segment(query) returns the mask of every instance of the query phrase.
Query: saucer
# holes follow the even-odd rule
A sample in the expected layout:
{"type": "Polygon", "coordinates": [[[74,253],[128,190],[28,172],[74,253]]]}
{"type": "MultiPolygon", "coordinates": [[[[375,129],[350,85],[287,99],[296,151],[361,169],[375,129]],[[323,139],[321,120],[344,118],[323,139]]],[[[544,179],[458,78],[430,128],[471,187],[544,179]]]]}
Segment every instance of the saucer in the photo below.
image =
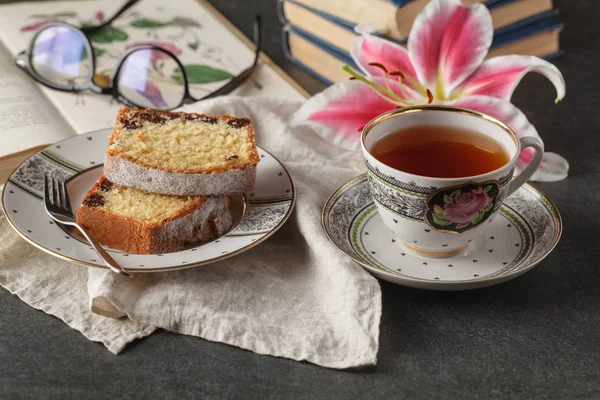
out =
{"type": "Polygon", "coordinates": [[[556,245],[562,232],[562,224],[558,210],[545,194],[529,184],[524,185],[504,202],[496,217],[482,235],[471,242],[463,252],[448,258],[430,258],[417,255],[406,248],[384,224],[379,215],[370,192],[366,174],[353,179],[335,191],[325,205],[323,213],[323,227],[330,240],[359,264],[376,276],[390,282],[411,287],[436,290],[462,290],[480,288],[508,281],[530,270],[549,254],[556,245]]]}
{"type": "MultiPolygon", "coordinates": [[[[13,172],[5,186],[2,195],[2,207],[9,223],[23,238],[35,246],[55,256],[84,266],[105,267],[94,250],[75,230],[65,229],[51,220],[45,210],[43,199],[43,183],[46,172],[55,178],[67,181],[67,188],[75,214],[84,195],[102,173],[102,166],[111,128],[69,138],[40,151],[25,161],[13,172]]],[[[282,163],[266,150],[258,147],[260,161],[257,167],[256,184],[254,190],[247,195],[230,196],[230,206],[234,226],[224,235],[209,242],[187,246],[184,250],[171,253],[147,255],[130,254],[114,249],[107,249],[113,258],[130,272],[154,272],[188,268],[209,264],[241,253],[261,243],[277,231],[290,216],[295,203],[295,190],[291,177],[282,163]]]]}

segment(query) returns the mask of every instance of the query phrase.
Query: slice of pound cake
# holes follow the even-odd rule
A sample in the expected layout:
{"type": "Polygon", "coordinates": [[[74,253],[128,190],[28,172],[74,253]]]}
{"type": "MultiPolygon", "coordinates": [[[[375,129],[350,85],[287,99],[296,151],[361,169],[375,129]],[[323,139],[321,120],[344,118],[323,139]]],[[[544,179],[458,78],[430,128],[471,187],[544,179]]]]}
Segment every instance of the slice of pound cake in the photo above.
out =
{"type": "Polygon", "coordinates": [[[243,193],[252,190],[255,184],[256,168],[259,158],[255,142],[253,125],[250,119],[225,116],[209,116],[201,114],[121,108],[117,115],[115,126],[109,138],[108,150],[105,157],[104,174],[109,180],[115,183],[151,192],[175,195],[199,195],[204,196],[243,193]]]}
{"type": "Polygon", "coordinates": [[[92,237],[104,245],[131,253],[144,254],[166,253],[181,250],[185,244],[205,241],[223,234],[231,227],[232,221],[228,208],[229,200],[225,197],[173,196],[151,193],[115,184],[102,176],[85,196],[78,210],[76,220],[92,237]]]}

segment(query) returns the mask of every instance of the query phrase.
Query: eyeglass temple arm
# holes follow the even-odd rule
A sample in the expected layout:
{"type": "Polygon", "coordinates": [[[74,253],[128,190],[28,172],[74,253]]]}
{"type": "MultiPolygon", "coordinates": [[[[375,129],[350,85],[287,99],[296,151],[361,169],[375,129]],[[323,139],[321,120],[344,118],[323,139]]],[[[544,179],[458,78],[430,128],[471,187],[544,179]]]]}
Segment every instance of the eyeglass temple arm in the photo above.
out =
{"type": "Polygon", "coordinates": [[[89,27],[82,27],[81,30],[85,33],[93,33],[112,23],[116,19],[131,7],[136,4],[140,0],[128,0],[122,7],[118,9],[114,15],[100,25],[89,27]]]}
{"type": "Polygon", "coordinates": [[[260,15],[256,15],[254,23],[254,34],[255,56],[253,64],[248,68],[243,71],[225,85],[218,89],[214,92],[200,99],[193,99],[196,101],[212,98],[230,93],[242,84],[254,71],[258,63],[261,49],[261,19],[260,15]]]}

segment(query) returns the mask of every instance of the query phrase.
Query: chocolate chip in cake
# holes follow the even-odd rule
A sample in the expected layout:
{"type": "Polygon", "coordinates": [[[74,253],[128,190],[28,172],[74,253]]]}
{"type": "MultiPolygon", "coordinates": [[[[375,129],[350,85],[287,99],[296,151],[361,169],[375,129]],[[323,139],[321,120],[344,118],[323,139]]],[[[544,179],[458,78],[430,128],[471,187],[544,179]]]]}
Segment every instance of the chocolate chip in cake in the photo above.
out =
{"type": "Polygon", "coordinates": [[[200,119],[202,122],[210,124],[216,124],[218,121],[218,119],[213,117],[203,116],[201,116],[200,119]]]}
{"type": "Polygon", "coordinates": [[[225,161],[229,161],[233,159],[237,159],[239,158],[238,155],[232,154],[234,155],[231,155],[225,158],[225,161]]]}
{"type": "Polygon", "coordinates": [[[198,120],[205,123],[211,124],[215,124],[218,122],[218,118],[201,115],[191,114],[186,114],[182,117],[186,120],[194,121],[198,120]]]}
{"type": "Polygon", "coordinates": [[[101,194],[94,194],[92,195],[83,201],[84,205],[86,205],[90,207],[100,207],[104,206],[105,203],[104,198],[101,194]]]}
{"type": "Polygon", "coordinates": [[[142,111],[137,114],[137,117],[141,120],[151,122],[151,123],[162,124],[166,121],[173,119],[178,117],[179,115],[175,113],[164,112],[152,111],[142,111]]]}
{"type": "Polygon", "coordinates": [[[106,179],[102,181],[100,185],[100,190],[104,192],[108,191],[112,188],[113,184],[113,183],[106,179]]]}
{"type": "Polygon", "coordinates": [[[228,121],[228,125],[234,128],[241,128],[250,124],[250,120],[246,118],[238,118],[236,119],[235,119],[228,121]]]}
{"type": "Polygon", "coordinates": [[[137,120],[124,120],[123,122],[122,120],[123,126],[126,129],[130,129],[132,130],[141,128],[140,127],[140,125],[137,120]]]}

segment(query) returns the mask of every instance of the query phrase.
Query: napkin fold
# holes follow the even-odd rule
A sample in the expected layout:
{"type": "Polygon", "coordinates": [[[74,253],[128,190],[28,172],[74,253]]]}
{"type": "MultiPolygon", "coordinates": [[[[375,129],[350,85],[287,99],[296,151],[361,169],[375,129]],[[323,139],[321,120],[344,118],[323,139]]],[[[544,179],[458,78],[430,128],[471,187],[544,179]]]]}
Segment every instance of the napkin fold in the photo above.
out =
{"type": "Polygon", "coordinates": [[[160,273],[138,274],[128,278],[101,269],[76,266],[41,252],[21,239],[13,232],[4,217],[0,221],[0,284],[32,306],[58,317],[91,340],[102,342],[113,353],[119,353],[129,341],[151,334],[157,327],[171,331],[237,346],[257,353],[308,361],[325,367],[345,368],[376,364],[381,310],[381,294],[378,281],[352,261],[328,241],[321,226],[321,216],[324,203],[334,190],[359,172],[355,167],[357,155],[331,146],[307,128],[288,128],[287,121],[301,104],[282,100],[228,97],[201,102],[183,109],[187,111],[250,117],[255,125],[258,143],[281,160],[289,170],[297,188],[297,201],[294,213],[280,230],[265,242],[242,254],[210,265],[179,271],[160,273]]]}

